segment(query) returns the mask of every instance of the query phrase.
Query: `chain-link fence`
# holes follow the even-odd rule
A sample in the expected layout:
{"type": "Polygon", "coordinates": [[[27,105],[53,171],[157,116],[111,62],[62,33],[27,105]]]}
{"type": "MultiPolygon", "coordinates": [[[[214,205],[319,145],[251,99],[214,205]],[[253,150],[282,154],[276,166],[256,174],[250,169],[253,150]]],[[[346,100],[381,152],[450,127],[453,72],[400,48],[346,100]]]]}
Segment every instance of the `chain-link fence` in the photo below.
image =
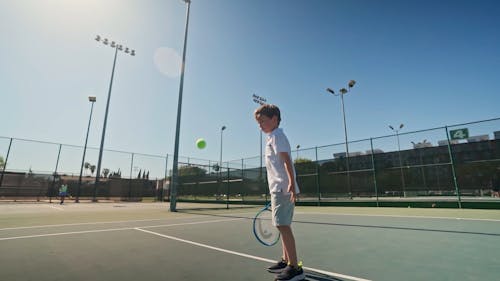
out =
{"type": "MultiPolygon", "coordinates": [[[[297,178],[301,191],[300,201],[321,203],[341,199],[368,199],[377,201],[389,198],[446,198],[457,201],[459,205],[463,196],[479,198],[498,198],[500,163],[500,118],[410,132],[399,131],[395,134],[354,141],[318,147],[296,150],[291,153],[295,163],[297,178]]],[[[7,200],[50,200],[57,195],[57,190],[62,180],[69,184],[69,193],[76,199],[94,200],[98,199],[143,200],[150,198],[157,200],[168,199],[168,187],[173,157],[169,155],[163,156],[108,150],[104,151],[101,175],[102,179],[95,185],[95,168],[98,156],[98,148],[87,148],[86,159],[82,161],[83,147],[46,142],[0,137],[0,199],[7,200]]],[[[263,157],[258,156],[220,163],[216,161],[179,156],[179,176],[178,199],[183,200],[222,202],[267,200],[266,170],[261,165],[263,157]]]]}

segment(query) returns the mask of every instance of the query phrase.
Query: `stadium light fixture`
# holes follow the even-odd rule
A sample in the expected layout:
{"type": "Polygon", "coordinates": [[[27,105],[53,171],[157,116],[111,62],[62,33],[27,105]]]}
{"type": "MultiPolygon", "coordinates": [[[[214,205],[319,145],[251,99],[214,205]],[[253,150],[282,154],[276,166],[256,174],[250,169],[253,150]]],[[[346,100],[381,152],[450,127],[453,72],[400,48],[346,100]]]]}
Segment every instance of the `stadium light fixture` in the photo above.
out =
{"type": "MultiPolygon", "coordinates": [[[[97,190],[100,177],[100,174],[102,159],[104,142],[105,138],[106,129],[110,100],[112,87],[115,69],[118,51],[122,51],[124,47],[120,44],[117,44],[115,41],[111,41],[110,47],[115,49],[115,51],[112,70],[107,99],[105,115],[104,122],[101,139],[98,162],[97,166],[95,182],[93,198],[93,202],[97,202],[97,190]]],[[[108,45],[109,41],[107,37],[103,39],[100,35],[97,35],[95,39],[98,42],[102,42],[104,45],[108,45]]],[[[135,55],[135,51],[133,49],[131,55],[135,55]]]]}
{"type": "Polygon", "coordinates": [[[403,196],[406,197],[406,193],[405,180],[402,162],[401,152],[400,143],[399,132],[404,126],[405,125],[401,123],[398,129],[395,129],[393,126],[389,125],[388,127],[394,132],[395,132],[397,137],[398,153],[399,162],[401,177],[402,186],[403,196]]]}
{"type": "Polygon", "coordinates": [[[82,176],[84,165],[86,153],[88,139],[91,122],[94,104],[96,101],[96,97],[94,96],[89,96],[88,99],[91,104],[91,108],[90,113],[88,124],[85,141],[83,152],[81,167],[78,184],[77,188],[77,192],[75,200],[76,203],[79,203],[79,199],[81,186],[82,180],[82,176]]]}
{"type": "MultiPolygon", "coordinates": [[[[186,50],[188,30],[190,8],[191,0],[183,0],[187,5],[186,13],[185,32],[184,36],[183,53],[181,68],[181,72],[180,81],[178,103],[177,115],[176,128],[174,149],[174,153],[172,173],[172,177],[170,187],[170,206],[169,210],[172,212],[176,212],[177,195],[178,179],[178,160],[180,125],[181,118],[182,100],[185,68],[186,50]]],[[[130,55],[134,55],[133,53],[130,55]]]]}
{"type": "Polygon", "coordinates": [[[354,80],[350,80],[348,83],[348,88],[341,88],[337,93],[333,90],[330,87],[325,90],[335,96],[340,96],[341,98],[342,112],[344,128],[345,143],[346,155],[346,169],[348,185],[349,195],[352,199],[352,191],[350,175],[349,153],[348,140],[347,129],[345,113],[344,100],[344,95],[348,93],[354,86],[357,82],[354,80]]]}

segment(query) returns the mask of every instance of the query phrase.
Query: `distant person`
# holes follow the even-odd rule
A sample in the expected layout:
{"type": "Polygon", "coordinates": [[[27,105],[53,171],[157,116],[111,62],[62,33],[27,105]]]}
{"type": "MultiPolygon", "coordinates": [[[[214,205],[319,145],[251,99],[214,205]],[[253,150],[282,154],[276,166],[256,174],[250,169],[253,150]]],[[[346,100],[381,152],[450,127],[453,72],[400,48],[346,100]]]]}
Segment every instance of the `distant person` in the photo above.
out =
{"type": "Polygon", "coordinates": [[[500,198],[500,167],[496,169],[498,170],[497,171],[492,180],[492,197],[500,198]]]}
{"type": "Polygon", "coordinates": [[[269,272],[278,273],[275,280],[284,281],[294,281],[303,280],[305,276],[302,266],[298,263],[295,240],[291,227],[296,199],[300,191],[297,184],[295,176],[295,169],[292,161],[290,144],[286,136],[283,131],[279,126],[281,120],[280,111],[276,105],[264,104],[255,111],[254,116],[262,131],[267,134],[265,153],[265,159],[269,189],[271,196],[272,224],[277,227],[282,237],[282,258],[275,264],[267,268],[269,272]]]}
{"type": "Polygon", "coordinates": [[[64,202],[65,198],[67,195],[68,186],[67,185],[63,180],[59,189],[60,202],[61,206],[64,202]]]}

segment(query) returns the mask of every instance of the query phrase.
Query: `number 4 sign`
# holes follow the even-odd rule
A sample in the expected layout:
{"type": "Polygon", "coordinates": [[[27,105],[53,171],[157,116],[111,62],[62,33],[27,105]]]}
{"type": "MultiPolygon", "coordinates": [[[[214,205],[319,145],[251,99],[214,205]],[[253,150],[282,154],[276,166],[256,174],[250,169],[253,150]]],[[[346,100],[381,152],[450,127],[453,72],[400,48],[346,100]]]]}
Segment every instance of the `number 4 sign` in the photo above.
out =
{"type": "Polygon", "coordinates": [[[461,139],[465,139],[469,137],[469,133],[467,128],[463,128],[463,129],[450,130],[450,137],[452,140],[461,139]]]}

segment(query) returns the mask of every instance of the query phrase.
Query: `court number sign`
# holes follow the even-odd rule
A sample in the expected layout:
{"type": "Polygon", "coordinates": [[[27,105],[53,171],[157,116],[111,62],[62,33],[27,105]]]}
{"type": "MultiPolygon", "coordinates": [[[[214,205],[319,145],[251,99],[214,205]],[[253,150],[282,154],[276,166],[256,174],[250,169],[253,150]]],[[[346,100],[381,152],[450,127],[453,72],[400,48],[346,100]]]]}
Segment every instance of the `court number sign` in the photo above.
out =
{"type": "Polygon", "coordinates": [[[469,133],[467,128],[463,128],[463,129],[450,130],[450,136],[452,140],[461,139],[465,139],[469,137],[469,133]]]}

